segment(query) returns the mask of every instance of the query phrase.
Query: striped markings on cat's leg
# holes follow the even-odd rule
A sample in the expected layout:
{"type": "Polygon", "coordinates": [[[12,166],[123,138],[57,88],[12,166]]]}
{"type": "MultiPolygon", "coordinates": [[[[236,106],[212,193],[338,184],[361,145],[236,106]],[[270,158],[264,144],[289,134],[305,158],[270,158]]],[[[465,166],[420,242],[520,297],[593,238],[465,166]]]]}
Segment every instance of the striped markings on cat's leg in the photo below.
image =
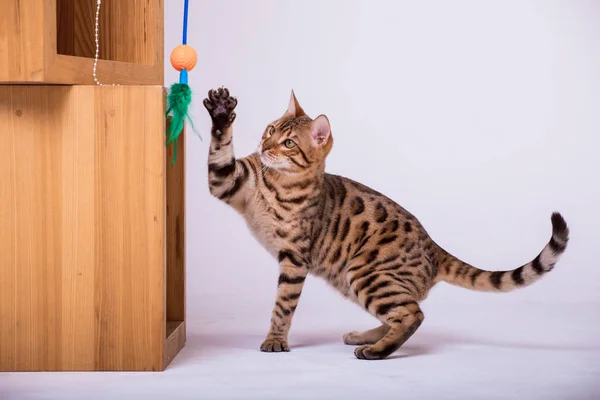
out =
{"type": "Polygon", "coordinates": [[[416,301],[406,301],[398,303],[393,302],[380,304],[377,308],[376,315],[383,322],[387,323],[390,327],[389,331],[378,341],[374,344],[361,346],[355,349],[354,353],[357,358],[370,360],[381,359],[385,358],[401,347],[412,335],[418,328],[424,320],[424,315],[416,301]]]}
{"type": "Polygon", "coordinates": [[[210,90],[204,104],[212,120],[211,139],[208,161],[209,189],[212,195],[229,204],[242,213],[245,206],[245,200],[248,186],[252,181],[256,169],[251,163],[248,157],[239,160],[235,159],[233,148],[233,125],[236,115],[234,111],[238,101],[231,96],[227,88],[221,88],[216,90],[210,90]]]}
{"type": "Polygon", "coordinates": [[[374,256],[358,257],[355,261],[358,265],[351,265],[348,269],[348,280],[358,302],[368,311],[383,323],[389,326],[389,330],[378,340],[372,345],[365,345],[355,349],[356,357],[362,359],[382,359],[396,351],[416,330],[423,320],[424,316],[417,302],[419,295],[418,290],[410,284],[414,279],[413,275],[401,276],[401,266],[392,261],[393,268],[377,262],[378,253],[374,256]]]}
{"type": "Polygon", "coordinates": [[[344,334],[343,339],[344,343],[348,345],[362,345],[373,344],[377,342],[383,338],[387,334],[390,329],[390,326],[386,324],[382,324],[382,325],[376,328],[362,332],[353,331],[348,333],[344,334]]]}
{"type": "Polygon", "coordinates": [[[304,261],[294,253],[283,249],[279,254],[280,270],[280,274],[278,282],[277,297],[272,314],[270,330],[265,340],[261,345],[260,349],[264,352],[286,352],[290,350],[288,343],[288,335],[294,313],[297,306],[308,270],[304,261]]]}
{"type": "Polygon", "coordinates": [[[235,118],[235,114],[234,109],[237,104],[237,100],[229,95],[229,90],[221,88],[217,90],[210,90],[206,99],[204,99],[204,104],[210,115],[212,120],[211,137],[212,135],[208,160],[209,182],[209,189],[213,195],[223,200],[233,195],[232,188],[241,186],[243,180],[236,185],[239,179],[245,179],[241,175],[248,175],[243,173],[244,165],[235,160],[232,143],[232,124],[235,118]]]}

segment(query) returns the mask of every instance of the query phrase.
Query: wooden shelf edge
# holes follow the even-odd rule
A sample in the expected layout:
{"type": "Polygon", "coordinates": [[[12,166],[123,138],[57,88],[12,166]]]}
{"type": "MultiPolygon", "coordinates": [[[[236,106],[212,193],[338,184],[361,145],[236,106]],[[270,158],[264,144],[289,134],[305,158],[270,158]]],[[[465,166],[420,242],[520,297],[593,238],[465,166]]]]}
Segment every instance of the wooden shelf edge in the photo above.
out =
{"type": "Polygon", "coordinates": [[[186,332],[185,321],[167,321],[166,332],[166,339],[164,349],[163,369],[166,369],[179,352],[184,347],[186,340],[186,332]]]}
{"type": "MultiPolygon", "coordinates": [[[[97,76],[100,82],[104,84],[135,85],[155,85],[164,86],[164,65],[147,65],[105,60],[99,60],[97,67],[97,76]]],[[[88,58],[64,55],[56,55],[54,61],[50,66],[44,79],[44,83],[55,83],[85,85],[95,83],[92,73],[93,69],[94,59],[88,58]]]]}
{"type": "MultiPolygon", "coordinates": [[[[94,60],[87,58],[63,55],[59,55],[49,67],[47,72],[44,76],[40,76],[39,80],[0,80],[0,85],[96,85],[92,73],[94,60]]],[[[97,69],[97,76],[100,82],[108,85],[113,84],[117,84],[125,86],[146,86],[151,85],[164,87],[164,68],[145,65],[122,62],[104,60],[100,60],[97,69]]]]}

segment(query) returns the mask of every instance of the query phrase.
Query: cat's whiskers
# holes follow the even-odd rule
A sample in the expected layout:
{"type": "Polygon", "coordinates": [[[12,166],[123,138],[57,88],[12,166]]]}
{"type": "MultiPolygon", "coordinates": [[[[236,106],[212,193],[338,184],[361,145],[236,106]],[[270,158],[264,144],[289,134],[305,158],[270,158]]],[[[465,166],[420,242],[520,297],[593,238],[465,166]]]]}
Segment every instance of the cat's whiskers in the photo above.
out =
{"type": "Polygon", "coordinates": [[[270,171],[270,166],[267,164],[261,159],[261,172],[264,174],[270,171]]]}

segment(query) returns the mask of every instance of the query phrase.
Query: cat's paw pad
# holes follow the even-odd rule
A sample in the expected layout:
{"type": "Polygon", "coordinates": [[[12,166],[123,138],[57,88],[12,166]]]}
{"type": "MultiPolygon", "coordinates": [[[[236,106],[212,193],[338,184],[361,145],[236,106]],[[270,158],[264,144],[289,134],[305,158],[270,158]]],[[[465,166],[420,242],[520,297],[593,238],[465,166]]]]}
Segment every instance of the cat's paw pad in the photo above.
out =
{"type": "Polygon", "coordinates": [[[349,345],[357,345],[370,344],[366,342],[365,342],[360,332],[354,331],[347,333],[343,335],[343,340],[344,344],[349,345]]]}
{"type": "Polygon", "coordinates": [[[236,116],[234,110],[237,105],[237,98],[230,96],[228,88],[221,88],[214,90],[209,90],[208,97],[204,99],[203,103],[210,115],[214,125],[219,129],[225,128],[232,124],[236,116]]]}
{"type": "Polygon", "coordinates": [[[378,352],[374,351],[372,346],[366,345],[365,346],[361,346],[356,348],[354,352],[355,356],[359,359],[372,360],[380,359],[382,358],[378,352]]]}
{"type": "Polygon", "coordinates": [[[267,339],[260,345],[260,350],[263,352],[289,352],[290,348],[286,341],[279,339],[267,339]]]}

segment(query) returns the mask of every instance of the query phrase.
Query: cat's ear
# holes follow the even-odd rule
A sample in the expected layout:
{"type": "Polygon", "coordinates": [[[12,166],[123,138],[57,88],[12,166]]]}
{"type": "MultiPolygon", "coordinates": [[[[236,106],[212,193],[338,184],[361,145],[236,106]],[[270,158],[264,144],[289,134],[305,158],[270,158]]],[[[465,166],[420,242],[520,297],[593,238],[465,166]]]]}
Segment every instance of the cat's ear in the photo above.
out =
{"type": "Polygon", "coordinates": [[[320,115],[311,123],[311,142],[315,148],[321,148],[327,144],[331,136],[331,130],[328,118],[324,115],[320,115]]]}
{"type": "Polygon", "coordinates": [[[286,114],[296,118],[303,116],[306,116],[306,114],[300,105],[297,99],[296,98],[294,91],[292,90],[289,102],[288,108],[286,112],[286,114]]]}

